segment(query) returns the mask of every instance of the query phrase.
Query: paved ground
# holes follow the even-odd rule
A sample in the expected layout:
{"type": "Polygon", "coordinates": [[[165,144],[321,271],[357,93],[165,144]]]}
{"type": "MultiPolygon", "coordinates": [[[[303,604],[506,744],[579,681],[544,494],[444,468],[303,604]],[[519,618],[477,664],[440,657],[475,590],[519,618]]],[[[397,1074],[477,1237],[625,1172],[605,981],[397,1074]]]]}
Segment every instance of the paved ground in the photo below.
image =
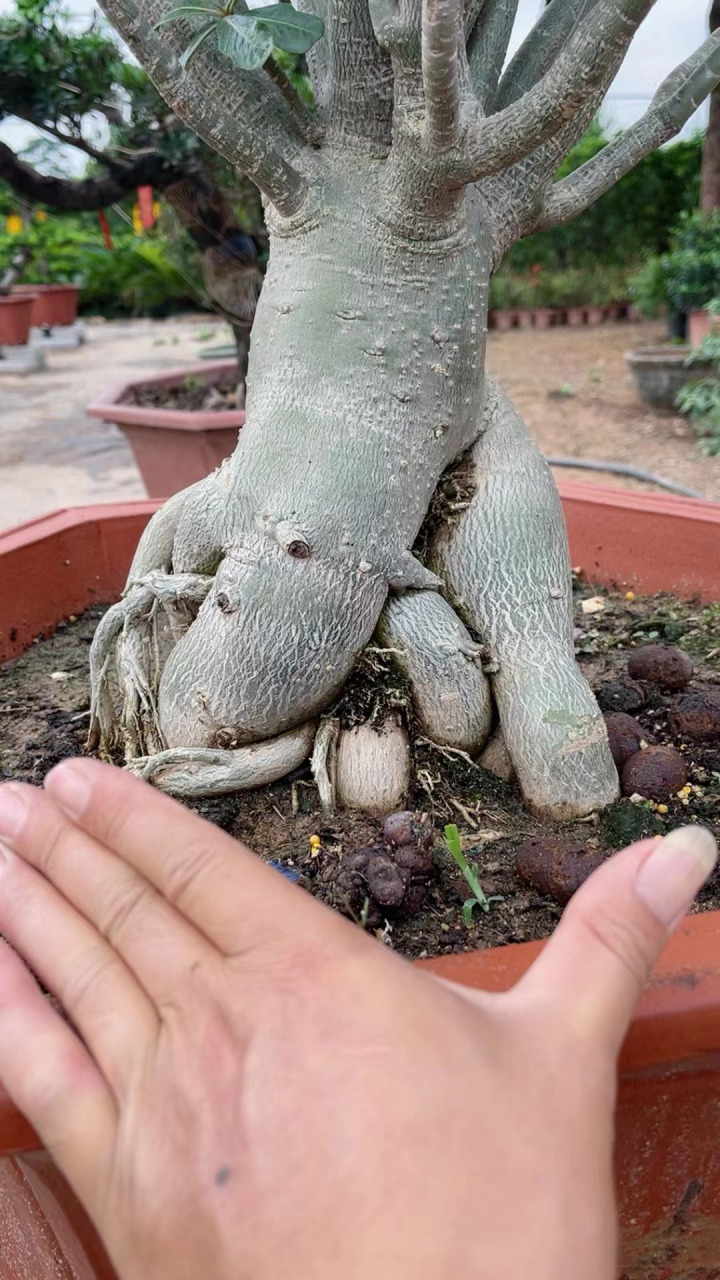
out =
{"type": "Polygon", "coordinates": [[[210,325],[195,317],[189,322],[136,322],[89,325],[87,344],[73,351],[47,352],[47,368],[41,373],[24,378],[0,377],[0,528],[8,527],[61,507],[91,502],[145,497],[145,491],[127,443],[116,427],[86,417],[85,406],[110,382],[144,374],[151,370],[196,362],[204,344],[215,345],[226,332],[217,328],[209,344],[210,325]]]}
{"type": "MultiPolygon", "coordinates": [[[[76,351],[49,353],[47,371],[29,378],[0,378],[0,527],[7,527],[61,506],[145,496],[143,487],[124,438],[116,428],[85,417],[84,407],[109,381],[196,361],[204,343],[215,346],[223,337],[217,329],[213,335],[203,318],[187,321],[117,323],[90,326],[88,344],[76,351]]],[[[627,373],[623,353],[631,346],[650,345],[663,339],[662,326],[615,324],[593,329],[560,329],[537,333],[522,331],[489,335],[488,363],[522,411],[546,453],[625,461],[677,480],[710,497],[720,499],[720,460],[700,457],[690,429],[682,419],[655,414],[641,406],[627,373]]],[[[563,470],[563,477],[603,484],[634,484],[600,474],[563,470]]]]}

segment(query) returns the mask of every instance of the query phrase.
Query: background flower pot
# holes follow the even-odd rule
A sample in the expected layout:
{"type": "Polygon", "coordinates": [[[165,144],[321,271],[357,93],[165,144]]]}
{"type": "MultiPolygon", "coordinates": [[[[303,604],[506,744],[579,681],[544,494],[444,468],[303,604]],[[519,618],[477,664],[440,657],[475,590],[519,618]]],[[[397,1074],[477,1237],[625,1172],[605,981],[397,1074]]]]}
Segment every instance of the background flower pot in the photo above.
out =
{"type": "Polygon", "coordinates": [[[555,318],[555,314],[554,309],[548,307],[546,308],[536,308],[533,313],[534,321],[534,328],[543,330],[549,328],[553,325],[555,318]]]}
{"type": "Polygon", "coordinates": [[[13,286],[13,295],[35,294],[32,318],[32,327],[49,328],[74,324],[77,318],[79,289],[74,286],[59,284],[27,284],[13,286]]]}
{"type": "Polygon", "coordinates": [[[687,338],[690,348],[699,346],[703,338],[714,328],[718,327],[718,318],[711,316],[706,310],[690,311],[687,317],[687,338]]]}
{"type": "Polygon", "coordinates": [[[568,326],[573,327],[578,327],[584,325],[586,316],[585,308],[578,306],[566,307],[566,318],[568,326]]]}
{"type": "Polygon", "coordinates": [[[9,296],[0,296],[0,346],[11,346],[24,345],[28,342],[34,299],[33,294],[21,297],[9,296]]]}
{"type": "MultiPolygon", "coordinates": [[[[621,1208],[624,1273],[628,1280],[667,1280],[684,1274],[711,1275],[720,1253],[720,912],[687,919],[662,956],[636,1014],[621,1060],[616,1161],[621,1208]]],[[[148,502],[83,508],[55,513],[0,535],[0,661],[14,656],[62,619],[94,602],[118,598],[138,537],[158,504],[148,502]]],[[[569,532],[572,558],[593,582],[631,586],[649,593],[662,589],[706,601],[720,598],[720,504],[568,484],[560,486],[569,532]]],[[[0,1092],[0,1202],[0,1272],[4,1280],[62,1276],[69,1280],[107,1280],[113,1273],[88,1221],[44,1151],[23,1155],[40,1145],[28,1125],[0,1092]]],[[[432,970],[456,981],[497,991],[509,987],[535,958],[541,944],[531,943],[427,961],[432,970]]]]}
{"type": "Polygon", "coordinates": [[[232,374],[236,366],[233,361],[221,361],[176,369],[151,378],[115,384],[104,391],[88,406],[87,415],[116,424],[127,437],[149,497],[167,497],[206,476],[234,451],[245,416],[244,410],[214,411],[188,411],[147,407],[126,403],[136,388],[151,386],[178,387],[189,377],[209,384],[216,383],[232,374]]]}
{"type": "Polygon", "coordinates": [[[689,353],[689,347],[662,346],[643,348],[628,352],[626,357],[634,382],[641,397],[647,404],[658,409],[673,410],[678,392],[687,382],[701,379],[711,372],[711,365],[698,363],[686,368],[685,362],[689,353]]]}

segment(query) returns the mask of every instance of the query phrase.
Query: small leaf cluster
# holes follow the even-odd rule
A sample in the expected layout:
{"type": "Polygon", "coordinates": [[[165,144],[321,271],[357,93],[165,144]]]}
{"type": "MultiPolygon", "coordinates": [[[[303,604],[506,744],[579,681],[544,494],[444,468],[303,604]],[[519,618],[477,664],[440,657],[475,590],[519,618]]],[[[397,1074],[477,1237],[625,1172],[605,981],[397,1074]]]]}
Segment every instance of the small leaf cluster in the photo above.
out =
{"type": "MultiPolygon", "coordinates": [[[[705,335],[698,347],[692,350],[685,363],[689,367],[695,365],[710,366],[710,372],[704,377],[686,384],[676,397],[676,407],[689,418],[700,439],[700,446],[705,453],[714,456],[720,454],[720,329],[714,329],[705,335]]],[[[714,315],[718,314],[717,300],[706,308],[714,315]]]]}
{"type": "Polygon", "coordinates": [[[298,12],[290,3],[280,3],[250,10],[244,0],[174,0],[172,10],[160,19],[156,27],[182,19],[190,20],[203,19],[179,59],[181,66],[186,67],[190,59],[209,37],[214,36],[219,52],[238,68],[249,71],[260,69],[275,51],[296,55],[305,53],[324,35],[324,25],[321,18],[313,14],[298,12]]]}

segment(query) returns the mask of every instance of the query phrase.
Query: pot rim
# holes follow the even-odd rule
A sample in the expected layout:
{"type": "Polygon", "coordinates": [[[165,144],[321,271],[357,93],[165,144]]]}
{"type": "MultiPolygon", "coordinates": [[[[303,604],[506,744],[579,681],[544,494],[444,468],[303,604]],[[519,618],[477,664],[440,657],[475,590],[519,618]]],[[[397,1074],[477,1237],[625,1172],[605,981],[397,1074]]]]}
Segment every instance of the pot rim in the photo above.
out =
{"type": "Polygon", "coordinates": [[[223,375],[236,369],[236,362],[231,359],[177,367],[167,370],[161,370],[142,378],[127,379],[110,384],[91,401],[85,410],[88,416],[123,426],[133,426],[147,429],[176,430],[194,432],[243,427],[245,420],[245,410],[231,410],[214,412],[162,409],[125,404],[122,399],[133,389],[151,386],[170,386],[181,385],[185,378],[197,376],[210,385],[223,375]]]}
{"type": "MultiPolygon", "coordinates": [[[[34,598],[35,615],[17,623],[22,635],[5,640],[0,615],[0,645],[7,656],[26,648],[34,635],[91,603],[118,597],[129,556],[129,543],[135,544],[140,529],[162,503],[150,500],[97,505],[56,511],[0,533],[0,565],[8,571],[10,591],[0,594],[0,611],[6,595],[13,611],[10,632],[14,632],[19,586],[33,578],[29,571],[31,557],[38,554],[52,575],[52,545],[57,564],[65,569],[50,603],[34,598]],[[54,616],[42,621],[41,609],[53,609],[54,616]]],[[[720,910],[687,917],[665,948],[640,999],[620,1061],[622,1075],[662,1074],[669,1066],[712,1059],[715,1068],[720,1050],[720,910]]],[[[618,580],[622,570],[611,570],[599,560],[593,560],[596,534],[587,530],[594,520],[607,531],[624,517],[646,527],[645,540],[657,559],[658,519],[671,522],[665,531],[668,548],[682,557],[689,529],[715,570],[708,582],[708,598],[720,598],[720,554],[713,555],[710,540],[720,549],[720,504],[669,495],[650,495],[570,482],[558,486],[569,524],[574,558],[579,544],[591,576],[597,569],[600,581],[618,580]]],[[[434,958],[418,964],[444,978],[492,991],[502,991],[517,982],[545,944],[534,942],[434,958]]],[[[0,1087],[0,1156],[39,1147],[42,1143],[0,1087]]],[[[635,529],[634,555],[643,543],[635,529]]],[[[661,558],[663,571],[668,573],[669,555],[661,558]]],[[[623,543],[627,541],[628,529],[621,531],[623,543]]],[[[674,583],[669,589],[684,593],[674,583]]]]}

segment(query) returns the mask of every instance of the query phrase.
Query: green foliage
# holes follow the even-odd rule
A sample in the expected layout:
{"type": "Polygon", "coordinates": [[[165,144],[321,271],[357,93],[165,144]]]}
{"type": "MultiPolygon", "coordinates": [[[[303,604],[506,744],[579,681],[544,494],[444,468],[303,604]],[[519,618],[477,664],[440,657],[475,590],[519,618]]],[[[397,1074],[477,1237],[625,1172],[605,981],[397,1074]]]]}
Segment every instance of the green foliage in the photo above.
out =
{"type": "Polygon", "coordinates": [[[510,270],[504,265],[492,279],[490,289],[490,308],[502,310],[581,306],[604,306],[616,303],[624,303],[630,297],[628,272],[623,268],[615,266],[606,267],[596,266],[593,270],[583,267],[575,267],[557,271],[548,270],[536,264],[523,274],[510,270]]]}
{"type": "MultiPolygon", "coordinates": [[[[681,412],[687,414],[698,435],[701,449],[707,454],[715,456],[720,454],[720,327],[711,329],[688,357],[686,365],[691,366],[696,364],[711,367],[708,375],[683,387],[676,398],[676,405],[681,412]]],[[[715,316],[720,316],[720,300],[716,300],[706,308],[715,316]]]]}
{"type": "Polygon", "coordinates": [[[699,212],[686,216],[681,222],[673,241],[672,250],[663,260],[663,268],[669,302],[676,310],[686,312],[699,310],[720,296],[720,210],[714,210],[710,214],[699,212]]]}
{"type": "MultiPolygon", "coordinates": [[[[672,230],[685,212],[695,209],[699,201],[699,184],[703,138],[699,135],[676,141],[647,157],[588,210],[568,224],[526,238],[513,247],[505,259],[505,266],[522,272],[536,262],[551,270],[594,264],[600,257],[605,265],[633,265],[646,254],[661,254],[668,249],[672,230]]],[[[609,139],[596,121],[565,160],[557,176],[561,178],[578,168],[604,147],[609,139]]]]}
{"type": "Polygon", "coordinates": [[[630,295],[641,314],[648,318],[655,319],[666,309],[668,301],[666,277],[662,257],[655,255],[648,255],[639,270],[630,276],[629,283],[630,295]]]}
{"type": "Polygon", "coordinates": [[[28,245],[34,253],[25,274],[29,280],[45,283],[67,282],[79,285],[81,310],[111,317],[166,314],[180,308],[195,307],[205,299],[201,278],[187,239],[169,231],[136,238],[129,230],[113,230],[114,249],[108,250],[104,245],[94,215],[50,217],[47,222],[31,225],[19,236],[10,236],[0,231],[0,267],[20,245],[28,245]]]}
{"type": "Polygon", "coordinates": [[[203,26],[198,29],[180,59],[184,67],[196,51],[207,38],[215,33],[218,50],[237,67],[250,71],[260,69],[275,50],[298,55],[306,53],[324,34],[323,20],[314,14],[297,11],[292,5],[281,3],[250,10],[244,0],[175,0],[172,11],[159,20],[156,27],[181,19],[200,17],[205,19],[203,26]]]}
{"type": "Polygon", "coordinates": [[[490,912],[490,904],[494,901],[500,901],[501,897],[496,895],[490,897],[486,896],[480,884],[476,871],[467,861],[463,852],[458,829],[454,823],[445,826],[445,836],[448,849],[461,871],[472,892],[473,896],[466,900],[462,910],[463,918],[468,928],[472,923],[473,910],[476,906],[486,913],[490,912]]]}

